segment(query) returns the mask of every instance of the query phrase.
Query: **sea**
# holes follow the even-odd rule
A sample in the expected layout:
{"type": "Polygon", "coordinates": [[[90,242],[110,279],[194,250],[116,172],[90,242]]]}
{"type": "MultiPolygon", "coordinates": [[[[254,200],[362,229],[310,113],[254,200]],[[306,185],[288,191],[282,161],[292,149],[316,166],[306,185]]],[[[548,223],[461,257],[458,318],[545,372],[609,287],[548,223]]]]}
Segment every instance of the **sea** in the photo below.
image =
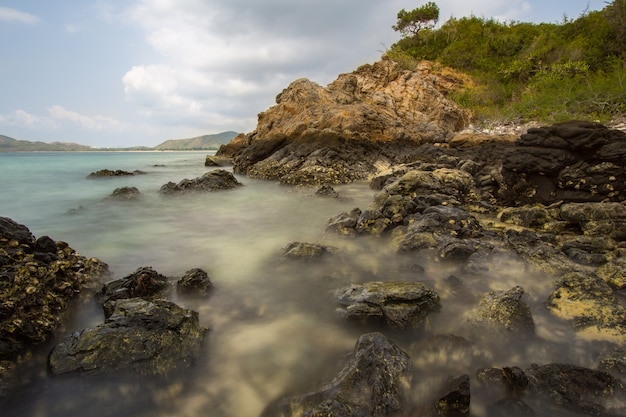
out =
{"type": "MultiPolygon", "coordinates": [[[[146,265],[175,281],[190,269],[201,268],[208,273],[216,289],[208,299],[189,299],[170,293],[173,302],[199,312],[201,325],[209,329],[202,355],[192,367],[167,378],[67,375],[53,377],[47,373],[46,357],[51,348],[68,334],[103,323],[102,308],[90,297],[81,297],[71,305],[64,322],[54,339],[35,350],[20,368],[21,388],[2,404],[3,417],[143,416],[202,417],[258,417],[269,404],[284,396],[308,393],[331,381],[363,332],[382,331],[412,356],[416,370],[412,399],[417,405],[450,375],[474,374],[478,368],[488,366],[521,366],[565,361],[586,367],[595,365],[588,342],[575,336],[569,325],[549,315],[544,305],[551,288],[550,279],[526,269],[517,259],[501,258],[484,278],[465,278],[456,266],[439,263],[427,254],[398,255],[384,238],[346,238],[324,232],[329,218],[357,207],[366,209],[376,193],[365,181],[334,187],[342,198],[323,198],[315,195],[315,188],[283,186],[276,182],[236,176],[243,186],[232,190],[173,196],[160,195],[159,190],[164,183],[196,178],[215,167],[204,167],[206,152],[44,152],[0,153],[0,215],[27,226],[36,237],[46,236],[65,242],[83,256],[98,258],[107,263],[114,279],[121,278],[146,265]],[[337,316],[332,291],[343,284],[370,281],[408,280],[426,282],[441,295],[443,309],[419,329],[401,332],[346,323],[337,316]],[[466,335],[466,313],[486,291],[510,289],[514,284],[523,286],[534,317],[537,335],[506,344],[500,337],[484,338],[458,349],[452,345],[439,349],[426,349],[423,343],[432,335],[466,335]],[[334,246],[339,254],[320,262],[287,262],[281,257],[284,246],[295,241],[334,246]],[[108,198],[117,187],[134,186],[142,193],[137,201],[116,201],[108,198]],[[142,175],[89,179],[87,175],[100,169],[142,171],[142,175]],[[461,289],[450,282],[463,282],[461,289]]],[[[472,397],[472,415],[486,415],[484,402],[472,397]]]]}

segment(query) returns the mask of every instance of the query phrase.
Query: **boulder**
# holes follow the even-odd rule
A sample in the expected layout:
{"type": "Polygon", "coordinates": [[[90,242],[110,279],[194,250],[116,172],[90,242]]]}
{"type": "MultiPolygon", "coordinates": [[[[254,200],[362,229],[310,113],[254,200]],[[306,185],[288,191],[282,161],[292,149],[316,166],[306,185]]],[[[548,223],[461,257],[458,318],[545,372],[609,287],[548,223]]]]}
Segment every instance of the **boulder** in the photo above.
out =
{"type": "Polygon", "coordinates": [[[603,280],[614,290],[621,290],[626,289],[626,258],[618,258],[599,266],[594,273],[603,280]]]}
{"type": "Polygon", "coordinates": [[[124,187],[116,188],[111,195],[107,197],[107,200],[124,201],[130,201],[137,200],[141,198],[141,194],[138,188],[130,186],[126,186],[124,187]]]}
{"type": "Polygon", "coordinates": [[[531,128],[517,140],[514,148],[505,153],[502,163],[502,172],[504,183],[498,194],[510,205],[530,203],[552,204],[559,201],[576,202],[623,201],[626,197],[624,193],[626,186],[626,133],[618,130],[612,130],[600,124],[581,121],[571,121],[540,128],[531,128]]]}
{"type": "Polygon", "coordinates": [[[470,379],[469,375],[461,375],[461,376],[449,378],[444,384],[440,390],[438,397],[432,407],[432,415],[439,417],[468,417],[470,414],[470,379]]]}
{"type": "Polygon", "coordinates": [[[301,242],[291,242],[283,248],[282,258],[285,260],[300,260],[305,261],[316,260],[336,252],[336,248],[311,243],[301,242]]]}
{"type": "Polygon", "coordinates": [[[527,335],[534,335],[534,323],[530,308],[526,303],[521,300],[525,290],[519,286],[516,286],[506,291],[492,291],[482,297],[478,304],[471,312],[471,323],[481,328],[497,332],[502,334],[527,335]]]}
{"type": "Polygon", "coordinates": [[[91,374],[103,374],[128,371],[143,375],[166,375],[174,370],[190,367],[198,357],[206,330],[198,325],[198,313],[180,307],[166,300],[157,300],[152,302],[137,298],[110,301],[107,310],[111,311],[104,323],[92,329],[86,329],[68,336],[53,348],[48,357],[49,370],[54,376],[76,371],[91,374]]]}
{"type": "Polygon", "coordinates": [[[374,281],[361,284],[351,284],[339,289],[335,293],[338,305],[337,312],[340,317],[359,322],[379,324],[383,324],[395,329],[409,329],[420,325],[432,314],[438,311],[441,307],[439,295],[425,284],[417,282],[378,282],[374,281]]]}
{"type": "Polygon", "coordinates": [[[147,299],[152,299],[162,297],[169,288],[168,279],[149,266],[139,268],[134,272],[123,278],[105,283],[100,291],[95,297],[103,304],[111,300],[125,299],[139,297],[147,299]]]}
{"type": "Polygon", "coordinates": [[[208,172],[201,176],[194,179],[184,179],[177,183],[170,182],[163,185],[160,189],[160,193],[166,195],[182,194],[192,192],[202,191],[203,192],[210,191],[227,190],[243,186],[235,177],[231,172],[221,169],[217,169],[208,172]]]}
{"type": "Polygon", "coordinates": [[[620,202],[591,202],[589,203],[573,203],[563,204],[560,208],[559,216],[563,221],[567,222],[570,229],[579,231],[586,235],[591,236],[609,237],[618,241],[626,241],[626,205],[620,202]]]}
{"type": "Polygon", "coordinates": [[[213,290],[214,286],[209,277],[206,271],[199,268],[195,268],[188,271],[177,281],[176,286],[177,290],[180,294],[205,296],[210,294],[213,290]]]}
{"type": "Polygon", "coordinates": [[[391,416],[400,415],[405,408],[408,396],[407,388],[410,384],[412,364],[410,357],[390,340],[380,333],[368,333],[359,337],[351,357],[346,364],[331,382],[323,386],[319,390],[308,394],[281,399],[264,411],[261,417],[306,417],[341,416],[391,416]]]}
{"type": "Polygon", "coordinates": [[[470,117],[437,88],[438,80],[436,76],[419,71],[402,70],[395,61],[385,58],[372,65],[365,65],[348,74],[343,74],[325,88],[307,79],[300,79],[293,82],[276,97],[276,105],[259,114],[256,130],[245,137],[238,137],[217,152],[218,156],[233,156],[234,172],[260,178],[275,179],[287,184],[310,185],[343,183],[365,178],[395,163],[407,162],[407,145],[424,143],[445,142],[457,131],[463,128],[470,117]]]}
{"type": "Polygon", "coordinates": [[[591,339],[611,339],[623,341],[626,330],[626,309],[622,306],[612,290],[606,282],[593,273],[573,272],[560,277],[555,284],[555,288],[548,300],[548,307],[552,313],[559,317],[572,322],[575,328],[581,335],[591,339]]]}

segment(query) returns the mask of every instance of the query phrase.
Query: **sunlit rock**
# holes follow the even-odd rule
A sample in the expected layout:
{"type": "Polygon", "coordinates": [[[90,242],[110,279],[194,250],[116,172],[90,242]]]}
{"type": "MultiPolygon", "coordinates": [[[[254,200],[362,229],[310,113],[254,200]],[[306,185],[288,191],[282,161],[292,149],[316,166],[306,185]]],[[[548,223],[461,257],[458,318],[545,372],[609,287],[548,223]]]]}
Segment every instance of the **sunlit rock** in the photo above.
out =
{"type": "Polygon", "coordinates": [[[331,382],[322,386],[319,390],[303,395],[281,399],[264,411],[261,417],[344,416],[388,416],[399,415],[406,405],[411,378],[412,365],[410,357],[390,340],[380,333],[368,333],[359,337],[351,357],[346,364],[331,382]]]}
{"type": "Polygon", "coordinates": [[[524,292],[523,288],[517,286],[505,291],[493,291],[483,296],[477,305],[470,314],[471,323],[486,330],[503,334],[515,334],[530,335],[534,334],[534,322],[530,308],[522,299],[524,292]]]}

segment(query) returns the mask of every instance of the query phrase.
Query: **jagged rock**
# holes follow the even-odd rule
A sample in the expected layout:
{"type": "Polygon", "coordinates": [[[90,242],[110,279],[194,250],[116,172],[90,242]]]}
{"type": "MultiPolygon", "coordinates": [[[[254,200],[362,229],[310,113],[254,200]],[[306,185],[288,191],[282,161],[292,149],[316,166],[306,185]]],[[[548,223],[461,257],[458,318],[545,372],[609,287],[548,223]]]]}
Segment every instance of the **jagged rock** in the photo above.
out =
{"type": "Polygon", "coordinates": [[[521,299],[524,293],[523,287],[517,286],[505,291],[493,291],[483,296],[476,307],[472,310],[470,319],[473,324],[492,331],[509,334],[515,334],[530,335],[534,334],[534,323],[530,307],[524,302],[521,299]]]}
{"type": "Polygon", "coordinates": [[[500,190],[500,197],[510,203],[531,203],[536,202],[548,204],[560,201],[571,202],[597,202],[605,200],[622,201],[626,198],[624,192],[626,188],[626,133],[616,130],[611,130],[601,124],[579,121],[570,121],[546,127],[528,129],[516,142],[516,146],[505,154],[502,163],[502,172],[505,186],[500,190]]]}
{"type": "Polygon", "coordinates": [[[552,274],[561,274],[577,271],[582,268],[564,254],[551,239],[546,239],[545,235],[535,233],[529,229],[525,229],[521,231],[511,230],[507,230],[505,234],[505,241],[509,248],[522,258],[526,263],[534,269],[552,274]]]}
{"type": "Polygon", "coordinates": [[[561,249],[569,258],[580,264],[587,265],[598,266],[607,262],[606,252],[607,253],[615,249],[615,246],[611,240],[603,237],[576,236],[563,242],[561,249]]]}
{"type": "Polygon", "coordinates": [[[107,200],[126,201],[130,201],[140,199],[141,195],[140,191],[136,187],[126,186],[124,187],[116,188],[108,198],[107,196],[107,200]]]}
{"type": "Polygon", "coordinates": [[[350,237],[356,236],[356,225],[358,219],[362,213],[360,209],[356,208],[349,213],[344,212],[329,219],[325,230],[330,233],[334,233],[345,236],[350,237]]]}
{"type": "Polygon", "coordinates": [[[334,293],[338,303],[337,313],[341,317],[359,322],[384,324],[397,329],[406,329],[421,325],[427,317],[439,310],[441,306],[439,295],[425,284],[417,282],[369,282],[362,284],[351,284],[338,290],[334,293]]]}
{"type": "Polygon", "coordinates": [[[205,296],[210,294],[214,288],[214,286],[206,272],[199,268],[195,268],[186,272],[176,283],[177,291],[182,294],[191,295],[196,295],[205,296]]]}
{"type": "Polygon", "coordinates": [[[113,177],[126,176],[131,176],[136,175],[145,174],[145,172],[138,170],[133,171],[115,170],[104,169],[90,173],[87,177],[88,179],[99,178],[113,177]]]}
{"type": "Polygon", "coordinates": [[[220,148],[217,155],[234,156],[234,171],[254,177],[280,180],[284,183],[303,185],[343,183],[366,177],[394,163],[407,162],[407,144],[416,145],[427,142],[445,142],[457,131],[463,128],[468,118],[464,111],[447,99],[437,88],[434,76],[417,71],[402,70],[397,63],[389,59],[384,59],[374,64],[362,66],[352,73],[341,75],[326,88],[306,79],[300,79],[293,82],[277,96],[275,106],[259,114],[257,128],[245,138],[236,137],[233,143],[220,148]]]}
{"type": "Polygon", "coordinates": [[[168,375],[172,370],[189,367],[199,355],[205,331],[198,323],[198,314],[165,300],[157,300],[152,302],[137,298],[109,301],[108,310],[112,312],[106,318],[104,324],[72,334],[53,348],[48,359],[49,368],[52,374],[57,375],[72,372],[83,372],[91,374],[100,374],[124,371],[130,371],[143,375],[168,375]]]}
{"type": "Polygon", "coordinates": [[[87,258],[74,251],[67,243],[54,240],[47,236],[35,238],[27,227],[5,217],[0,217],[0,360],[11,359],[28,348],[45,341],[52,335],[61,322],[62,315],[71,300],[77,296],[81,291],[94,285],[98,278],[106,277],[109,273],[107,264],[95,258],[87,258]]]}
{"type": "Polygon", "coordinates": [[[412,363],[410,357],[390,340],[379,333],[368,333],[359,337],[350,360],[331,382],[321,387],[318,391],[303,395],[282,399],[264,411],[261,417],[313,417],[336,416],[391,416],[400,415],[405,406],[408,395],[406,391],[410,383],[412,363]]]}
{"type": "Polygon", "coordinates": [[[232,189],[243,185],[235,177],[231,172],[220,169],[216,169],[208,172],[201,176],[194,179],[184,179],[176,184],[172,182],[163,185],[160,189],[160,194],[169,195],[200,191],[215,191],[232,189]]]}
{"type": "Polygon", "coordinates": [[[602,357],[599,362],[598,369],[609,373],[622,380],[624,380],[626,376],[626,347],[615,348],[612,352],[602,357]]]}
{"type": "Polygon", "coordinates": [[[340,198],[340,195],[334,190],[332,186],[325,184],[318,188],[315,192],[315,196],[329,198],[340,198]]]}
{"type": "Polygon", "coordinates": [[[205,159],[205,164],[203,164],[207,167],[218,167],[232,165],[232,159],[228,157],[211,155],[207,155],[205,159]]]}
{"type": "Polygon", "coordinates": [[[561,318],[572,321],[574,326],[579,333],[591,339],[611,339],[622,340],[626,334],[626,309],[620,303],[607,283],[593,273],[573,272],[562,276],[557,280],[554,290],[548,300],[548,306],[551,312],[561,318]]]}
{"type": "Polygon", "coordinates": [[[163,296],[168,287],[168,282],[167,277],[159,273],[149,266],[139,268],[134,272],[123,278],[108,282],[102,288],[96,296],[99,300],[103,304],[111,300],[125,299],[139,297],[147,299],[152,299],[163,296]]]}

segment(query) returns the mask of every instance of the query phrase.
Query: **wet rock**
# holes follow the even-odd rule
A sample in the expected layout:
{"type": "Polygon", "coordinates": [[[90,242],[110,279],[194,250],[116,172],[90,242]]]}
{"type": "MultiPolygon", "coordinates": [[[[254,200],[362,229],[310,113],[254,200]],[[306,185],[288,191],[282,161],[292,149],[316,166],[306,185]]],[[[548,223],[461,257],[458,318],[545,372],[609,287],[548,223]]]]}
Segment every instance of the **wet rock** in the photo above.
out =
{"type": "Polygon", "coordinates": [[[160,189],[160,193],[166,195],[182,194],[190,192],[203,191],[203,192],[210,191],[226,190],[236,188],[243,185],[236,179],[232,173],[221,169],[210,171],[201,176],[194,179],[184,179],[176,184],[172,182],[163,185],[160,189]]]}
{"type": "Polygon", "coordinates": [[[357,234],[366,234],[374,236],[381,236],[389,227],[391,223],[390,219],[384,217],[382,213],[376,210],[364,210],[356,221],[355,229],[357,234]]]}
{"type": "Polygon", "coordinates": [[[145,172],[139,170],[131,171],[133,172],[122,170],[115,170],[104,169],[90,173],[87,177],[88,179],[99,178],[114,177],[127,176],[131,176],[136,175],[145,174],[145,172]]]}
{"type": "Polygon", "coordinates": [[[349,237],[353,237],[357,235],[356,229],[357,221],[362,213],[360,209],[356,208],[348,213],[344,212],[329,219],[325,230],[327,232],[349,237]]]}
{"type": "Polygon", "coordinates": [[[95,258],[87,258],[77,253],[66,242],[56,241],[47,236],[36,238],[27,227],[5,217],[0,217],[0,360],[10,359],[30,348],[49,339],[61,323],[62,316],[70,301],[83,291],[90,288],[99,278],[109,276],[108,265],[95,258]]]}
{"type": "Polygon", "coordinates": [[[608,354],[604,355],[599,362],[598,369],[602,371],[607,372],[620,379],[623,381],[626,377],[626,347],[618,347],[608,354]]]}
{"type": "Polygon", "coordinates": [[[580,264],[587,265],[598,266],[607,262],[607,258],[606,253],[615,249],[613,242],[603,237],[577,236],[573,238],[570,238],[562,244],[561,250],[571,259],[580,264]]]}
{"type": "Polygon", "coordinates": [[[340,198],[340,194],[336,192],[332,186],[325,184],[318,188],[315,192],[315,196],[327,198],[340,198]]]}
{"type": "Polygon", "coordinates": [[[326,255],[330,255],[336,252],[336,248],[317,244],[302,242],[291,242],[283,248],[282,258],[286,260],[301,260],[306,261],[319,259],[326,255]]]}
{"type": "Polygon", "coordinates": [[[208,295],[213,291],[214,287],[206,271],[199,268],[195,268],[188,271],[177,281],[176,286],[178,292],[187,295],[195,295],[204,296],[208,295]]]}
{"type": "Polygon", "coordinates": [[[152,302],[137,298],[109,301],[111,314],[106,318],[104,323],[92,329],[86,329],[68,336],[51,351],[48,360],[48,364],[51,374],[57,375],[73,372],[82,372],[92,374],[100,374],[129,371],[143,375],[166,375],[175,369],[188,368],[198,357],[206,329],[199,327],[197,313],[180,307],[166,300],[157,300],[152,302]]]}
{"type": "Polygon", "coordinates": [[[509,207],[502,210],[498,215],[498,219],[502,222],[524,227],[541,228],[548,222],[556,220],[554,211],[541,205],[536,206],[514,207],[509,207]]]}
{"type": "Polygon", "coordinates": [[[510,229],[505,232],[505,241],[508,247],[512,250],[531,267],[536,270],[553,274],[562,274],[581,270],[580,266],[566,256],[555,244],[552,239],[528,229],[518,231],[510,229]]]}
{"type": "Polygon", "coordinates": [[[343,318],[360,322],[384,324],[392,328],[401,329],[413,328],[422,324],[428,316],[438,311],[441,307],[439,295],[425,284],[417,282],[368,282],[363,284],[351,284],[338,290],[334,293],[338,303],[337,313],[343,318]]]}
{"type": "Polygon", "coordinates": [[[505,154],[502,163],[502,171],[504,186],[498,194],[512,205],[536,202],[550,204],[561,201],[570,202],[597,202],[605,200],[622,201],[625,197],[624,192],[626,188],[625,160],[626,152],[626,133],[616,130],[612,130],[600,124],[580,121],[571,121],[540,128],[531,128],[516,141],[516,146],[505,154]]]}
{"type": "Polygon", "coordinates": [[[141,195],[139,188],[127,186],[125,187],[116,188],[108,198],[107,196],[107,200],[126,201],[131,201],[139,199],[141,195]]]}
{"type": "Polygon", "coordinates": [[[469,375],[463,375],[461,376],[449,378],[444,384],[440,391],[440,393],[433,406],[432,415],[440,417],[462,417],[470,415],[470,379],[469,375]]]}
{"type": "Polygon", "coordinates": [[[112,281],[105,284],[97,295],[98,300],[103,304],[111,300],[125,299],[139,297],[147,299],[152,299],[162,297],[169,288],[168,279],[149,266],[139,268],[134,272],[123,278],[112,281]]]}
{"type": "Polygon", "coordinates": [[[523,370],[517,367],[507,368],[489,368],[480,370],[477,375],[479,381],[486,385],[499,385],[503,388],[506,398],[515,398],[513,405],[527,411],[529,410],[522,402],[523,398],[530,402],[548,401],[547,408],[545,403],[538,402],[549,415],[569,415],[573,413],[585,415],[620,415],[611,413],[611,408],[606,405],[617,406],[624,400],[625,393],[623,383],[618,379],[605,372],[568,364],[553,363],[541,366],[534,365],[530,368],[523,370]]]}
{"type": "Polygon", "coordinates": [[[475,325],[493,331],[503,333],[529,335],[534,334],[534,323],[530,308],[526,303],[521,300],[524,293],[523,288],[517,286],[505,291],[491,292],[482,297],[477,306],[471,313],[471,322],[475,325]]]}
{"type": "Polygon", "coordinates": [[[522,400],[514,398],[503,398],[490,405],[488,408],[488,415],[491,417],[534,417],[537,415],[533,409],[522,400]]]}
{"type": "Polygon", "coordinates": [[[203,164],[207,167],[219,167],[232,165],[232,159],[228,157],[207,155],[205,159],[205,164],[203,164]]]}
{"type": "Polygon", "coordinates": [[[410,384],[412,366],[410,357],[390,340],[379,333],[368,333],[359,337],[349,361],[331,382],[323,386],[317,391],[304,395],[281,399],[262,413],[263,417],[279,417],[301,416],[312,417],[335,416],[389,416],[400,415],[406,404],[407,396],[407,389],[410,384]]]}
{"type": "Polygon", "coordinates": [[[595,274],[580,272],[573,272],[562,276],[557,280],[554,290],[548,300],[548,306],[551,312],[561,318],[572,321],[573,325],[580,334],[591,339],[612,339],[622,340],[626,332],[626,309],[619,302],[609,285],[595,274]]]}

